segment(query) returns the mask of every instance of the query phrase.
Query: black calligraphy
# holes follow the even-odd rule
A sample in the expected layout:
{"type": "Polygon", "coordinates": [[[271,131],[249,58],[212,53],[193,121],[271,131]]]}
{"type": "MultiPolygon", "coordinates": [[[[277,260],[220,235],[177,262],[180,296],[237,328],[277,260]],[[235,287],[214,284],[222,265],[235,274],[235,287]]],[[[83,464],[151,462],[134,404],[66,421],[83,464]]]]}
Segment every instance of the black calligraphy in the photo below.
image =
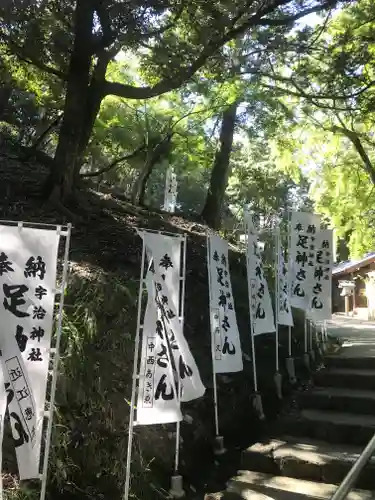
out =
{"type": "Polygon", "coordinates": [[[30,289],[25,285],[10,285],[3,283],[3,290],[5,297],[3,301],[3,305],[6,310],[8,310],[18,318],[24,318],[29,316],[29,313],[21,310],[18,308],[26,304],[26,300],[24,298],[24,294],[30,289]]]}
{"type": "Polygon", "coordinates": [[[38,277],[42,280],[43,280],[46,272],[46,265],[41,256],[38,256],[35,260],[35,257],[31,256],[27,261],[25,266],[24,275],[26,278],[29,277],[34,277],[32,278],[38,277]]]}
{"type": "Polygon", "coordinates": [[[14,272],[14,270],[12,267],[12,262],[8,260],[8,256],[3,252],[1,252],[0,255],[0,276],[3,276],[5,273],[14,272]]]}
{"type": "Polygon", "coordinates": [[[30,361],[43,361],[42,356],[40,349],[41,348],[32,348],[28,356],[27,360],[30,361]]]}
{"type": "Polygon", "coordinates": [[[155,400],[159,400],[160,396],[165,401],[174,399],[174,392],[171,383],[169,383],[169,393],[168,390],[167,383],[166,381],[167,375],[163,374],[160,379],[157,385],[155,393],[155,400]]]}

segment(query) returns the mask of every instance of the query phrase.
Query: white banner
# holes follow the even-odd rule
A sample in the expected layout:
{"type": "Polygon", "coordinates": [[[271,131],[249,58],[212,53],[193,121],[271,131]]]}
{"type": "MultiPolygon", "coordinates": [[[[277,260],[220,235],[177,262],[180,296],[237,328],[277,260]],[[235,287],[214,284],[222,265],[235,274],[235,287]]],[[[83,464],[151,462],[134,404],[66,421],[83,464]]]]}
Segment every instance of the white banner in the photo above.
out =
{"type": "Polygon", "coordinates": [[[276,331],[275,326],[272,304],[267,282],[265,278],[264,273],[261,254],[258,242],[258,236],[253,228],[249,225],[247,247],[247,270],[248,292],[251,297],[252,317],[254,321],[253,334],[257,335],[276,331]]]}
{"type": "Polygon", "coordinates": [[[58,231],[9,226],[0,226],[0,289],[2,296],[0,311],[1,341],[4,346],[3,354],[4,368],[8,373],[3,373],[9,385],[8,400],[12,390],[16,398],[10,406],[11,421],[16,448],[20,479],[39,478],[39,467],[41,436],[43,423],[51,338],[56,280],[56,269],[59,239],[58,231]],[[22,415],[15,410],[15,400],[20,404],[22,400],[22,415]],[[28,450],[30,442],[34,444],[32,458],[28,450]],[[35,400],[35,408],[32,407],[32,393],[35,400]],[[30,423],[36,420],[35,430],[30,423]],[[21,395],[21,381],[25,386],[21,395]],[[22,359],[18,356],[22,352],[22,359]]]}
{"type": "Polygon", "coordinates": [[[182,421],[182,416],[177,395],[166,330],[164,321],[161,320],[156,303],[156,292],[155,285],[152,279],[147,279],[148,299],[143,328],[141,356],[137,405],[137,425],[145,425],[167,423],[182,421]]]}
{"type": "Polygon", "coordinates": [[[161,294],[161,301],[167,321],[167,334],[171,345],[175,367],[179,372],[179,378],[182,387],[181,402],[186,402],[200,397],[204,394],[205,389],[200,379],[199,372],[183,333],[182,305],[179,299],[183,297],[182,288],[184,284],[184,276],[185,270],[181,266],[182,243],[186,245],[185,237],[144,232],[143,236],[148,255],[153,259],[151,270],[152,277],[157,287],[157,292],[161,294]],[[188,367],[189,376],[182,367],[188,367]],[[162,288],[163,292],[158,288],[162,288]]]}
{"type": "Polygon", "coordinates": [[[177,198],[177,177],[172,168],[168,168],[166,175],[166,181],[164,199],[164,210],[173,213],[175,209],[177,198]]]}
{"type": "Polygon", "coordinates": [[[315,242],[316,250],[315,262],[312,291],[310,305],[309,318],[315,322],[330,319],[332,315],[332,279],[333,257],[333,230],[322,230],[317,233],[315,242]]]}
{"type": "Polygon", "coordinates": [[[243,370],[242,353],[233,297],[230,275],[228,256],[228,243],[216,235],[207,235],[208,255],[208,269],[210,293],[210,308],[212,353],[215,373],[226,373],[235,372],[243,370]]]}
{"type": "MultiPolygon", "coordinates": [[[[185,238],[145,232],[140,234],[144,240],[150,264],[147,280],[151,287],[153,293],[149,293],[147,309],[149,314],[157,318],[158,331],[162,327],[166,337],[166,342],[162,345],[161,336],[155,340],[159,341],[155,350],[158,355],[157,364],[160,368],[160,353],[164,356],[163,366],[168,362],[172,370],[169,355],[172,352],[174,366],[177,372],[175,380],[180,387],[180,401],[184,402],[192,400],[202,396],[205,390],[200,378],[198,369],[183,333],[183,319],[180,315],[182,310],[178,305],[182,296],[183,274],[181,267],[181,244],[185,238]]],[[[169,410],[165,414],[162,407],[147,408],[147,423],[160,423],[180,420],[180,412],[178,404],[178,413],[175,406],[171,414],[169,410]],[[173,414],[174,420],[169,420],[173,414]]],[[[150,331],[146,324],[143,330],[143,355],[147,355],[144,349],[150,331]]],[[[172,409],[175,403],[171,397],[169,405],[172,409]]],[[[149,381],[141,380],[143,385],[149,381]]],[[[145,420],[141,413],[141,421],[145,420]]],[[[156,375],[154,379],[161,380],[156,375]]],[[[136,421],[140,421],[138,414],[136,421]]],[[[168,374],[163,380],[167,380],[168,374]]]]}
{"type": "Polygon", "coordinates": [[[320,217],[314,214],[303,212],[292,212],[290,232],[291,230],[290,265],[291,295],[291,306],[298,308],[308,310],[310,305],[311,289],[313,279],[315,259],[315,244],[316,234],[320,228],[320,217]]]}
{"type": "Polygon", "coordinates": [[[281,325],[294,326],[293,317],[291,308],[289,292],[288,271],[287,266],[285,262],[281,248],[279,248],[279,267],[278,271],[279,287],[279,298],[278,323],[281,325]]]}
{"type": "Polygon", "coordinates": [[[153,280],[155,285],[157,306],[166,330],[170,349],[173,355],[174,366],[177,373],[176,382],[180,387],[180,402],[187,402],[203,396],[205,389],[201,381],[198,369],[182,331],[182,322],[178,319],[176,307],[169,293],[166,285],[158,272],[157,267],[155,267],[155,271],[153,275],[153,280]]]}
{"type": "Polygon", "coordinates": [[[139,234],[144,241],[148,261],[151,265],[151,269],[158,271],[164,282],[172,299],[173,303],[178,307],[178,317],[181,312],[180,301],[180,289],[182,284],[183,270],[181,269],[182,251],[182,244],[184,241],[184,236],[174,236],[144,231],[140,231],[139,234]]]}

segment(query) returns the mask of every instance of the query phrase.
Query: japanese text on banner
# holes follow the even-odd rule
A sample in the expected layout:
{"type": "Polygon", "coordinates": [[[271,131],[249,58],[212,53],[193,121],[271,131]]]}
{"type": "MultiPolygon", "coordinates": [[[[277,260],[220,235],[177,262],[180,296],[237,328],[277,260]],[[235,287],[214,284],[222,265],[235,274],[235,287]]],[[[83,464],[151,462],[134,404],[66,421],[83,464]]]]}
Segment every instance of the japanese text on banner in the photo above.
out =
{"type": "MultiPolygon", "coordinates": [[[[144,365],[146,335],[151,335],[153,327],[148,325],[148,318],[153,315],[157,333],[155,345],[155,352],[157,356],[154,377],[154,406],[146,412],[144,406],[141,411],[137,412],[137,422],[142,423],[163,423],[181,420],[179,401],[189,401],[203,395],[205,390],[200,378],[198,370],[183,333],[182,305],[179,300],[183,296],[182,291],[184,269],[181,269],[181,245],[183,238],[148,232],[139,233],[144,240],[150,265],[147,277],[148,291],[149,291],[144,328],[143,330],[142,361],[144,365]],[[174,387],[174,391],[166,392],[168,387],[174,387]],[[157,372],[161,369],[166,371],[159,376],[157,372]],[[163,401],[163,395],[170,399],[163,401]],[[180,397],[176,398],[176,390],[180,397]]],[[[140,389],[146,386],[150,389],[150,381],[143,376],[141,368],[140,389]]],[[[149,372],[148,377],[152,378],[149,372]]]]}
{"type": "Polygon", "coordinates": [[[56,282],[56,268],[59,238],[57,231],[9,226],[0,226],[0,289],[2,296],[0,311],[0,321],[2,325],[3,360],[6,371],[4,375],[9,383],[8,396],[13,392],[13,402],[10,406],[12,416],[11,420],[16,446],[17,457],[21,479],[39,477],[39,460],[49,360],[49,355],[53,317],[54,297],[56,282]],[[29,443],[33,444],[33,457],[30,456],[29,443]],[[34,418],[36,422],[34,430],[29,427],[34,418]],[[14,406],[17,401],[18,409],[14,406]]]}
{"type": "Polygon", "coordinates": [[[288,326],[292,326],[294,325],[292,312],[291,308],[290,299],[288,277],[288,270],[281,250],[280,248],[279,255],[279,270],[278,268],[279,286],[278,288],[279,292],[279,299],[278,322],[279,324],[288,326]]]}
{"type": "Polygon", "coordinates": [[[167,336],[172,351],[174,366],[177,371],[177,380],[181,388],[180,396],[183,403],[200,397],[206,392],[199,375],[198,369],[187,342],[183,334],[183,319],[182,314],[183,306],[180,302],[183,296],[182,289],[185,270],[181,268],[181,243],[187,244],[183,238],[145,232],[143,236],[149,256],[153,259],[150,269],[156,290],[156,297],[158,309],[165,321],[167,336]]]}
{"type": "Polygon", "coordinates": [[[315,246],[316,234],[320,228],[320,221],[319,217],[313,214],[301,212],[292,212],[291,221],[290,275],[289,278],[291,281],[291,305],[294,307],[307,310],[310,304],[311,288],[313,277],[315,258],[315,246]]]}
{"type": "Polygon", "coordinates": [[[148,276],[147,283],[148,297],[143,328],[142,344],[137,407],[137,424],[144,425],[167,423],[181,421],[182,417],[175,381],[166,331],[165,324],[162,320],[160,312],[157,306],[155,286],[152,279],[148,276]]]}
{"type": "Polygon", "coordinates": [[[262,259],[258,243],[258,237],[253,228],[249,227],[247,245],[247,268],[248,292],[251,296],[253,300],[252,305],[254,309],[252,317],[254,322],[252,330],[254,335],[258,335],[275,331],[275,327],[273,310],[267,282],[264,273],[262,259]],[[255,289],[251,286],[255,284],[255,289]]]}
{"type": "Polygon", "coordinates": [[[210,293],[210,304],[211,332],[214,368],[216,373],[225,373],[241,371],[243,368],[242,353],[235,311],[230,277],[228,257],[228,243],[215,235],[209,235],[207,243],[209,248],[208,259],[208,266],[210,293]],[[221,345],[221,353],[217,350],[221,345]]]}
{"type": "Polygon", "coordinates": [[[330,319],[332,314],[332,301],[331,297],[332,289],[333,246],[333,230],[322,230],[317,234],[316,241],[316,253],[311,298],[309,316],[313,321],[320,321],[330,319]]]}

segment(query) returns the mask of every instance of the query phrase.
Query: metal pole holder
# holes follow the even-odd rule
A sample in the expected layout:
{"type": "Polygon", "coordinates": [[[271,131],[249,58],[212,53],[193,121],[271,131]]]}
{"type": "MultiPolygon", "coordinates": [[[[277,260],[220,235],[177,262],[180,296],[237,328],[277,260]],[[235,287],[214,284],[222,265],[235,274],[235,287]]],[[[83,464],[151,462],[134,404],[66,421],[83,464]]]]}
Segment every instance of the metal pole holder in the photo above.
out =
{"type": "Polygon", "coordinates": [[[318,355],[320,359],[321,360],[324,356],[324,348],[322,340],[321,342],[320,340],[317,344],[317,349],[318,355]]]}
{"type": "Polygon", "coordinates": [[[315,350],[312,348],[309,352],[310,357],[313,364],[314,364],[316,359],[315,350]]]}
{"type": "Polygon", "coordinates": [[[260,420],[264,420],[265,418],[264,412],[263,409],[261,394],[258,392],[256,392],[253,396],[253,406],[258,415],[258,417],[260,420]]]}
{"type": "Polygon", "coordinates": [[[175,476],[171,476],[171,486],[169,492],[170,498],[174,498],[178,499],[186,497],[185,496],[185,492],[183,488],[183,479],[181,475],[173,475],[175,476]]]}
{"type": "Polygon", "coordinates": [[[296,384],[297,381],[295,371],[295,366],[294,359],[293,357],[289,357],[287,358],[286,359],[286,367],[288,374],[289,377],[289,381],[292,385],[296,384]]]}
{"type": "Polygon", "coordinates": [[[310,356],[308,352],[305,352],[303,356],[303,360],[305,365],[308,370],[310,370],[310,356]]]}
{"type": "Polygon", "coordinates": [[[324,340],[322,340],[320,344],[320,346],[323,356],[326,353],[327,349],[326,341],[324,340]]]}
{"type": "Polygon", "coordinates": [[[221,455],[225,454],[227,450],[225,449],[224,444],[224,437],[222,436],[216,436],[214,442],[214,454],[218,456],[221,455]]]}
{"type": "Polygon", "coordinates": [[[274,380],[276,388],[276,392],[278,397],[280,400],[283,398],[282,393],[282,376],[280,372],[276,372],[274,376],[274,380]]]}

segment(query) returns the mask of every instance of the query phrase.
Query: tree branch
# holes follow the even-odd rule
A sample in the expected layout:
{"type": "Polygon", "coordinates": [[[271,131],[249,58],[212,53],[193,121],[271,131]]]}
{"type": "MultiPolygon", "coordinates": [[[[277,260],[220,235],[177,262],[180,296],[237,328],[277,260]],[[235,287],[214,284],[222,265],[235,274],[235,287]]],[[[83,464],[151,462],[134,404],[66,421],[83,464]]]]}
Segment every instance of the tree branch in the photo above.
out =
{"type": "Polygon", "coordinates": [[[363,162],[364,169],[369,176],[371,180],[373,185],[375,186],[375,168],[372,163],[367,153],[364,148],[358,135],[356,132],[348,129],[344,126],[340,127],[336,125],[331,127],[331,132],[338,132],[346,136],[350,140],[363,162]]]}
{"type": "Polygon", "coordinates": [[[140,145],[136,150],[129,154],[129,153],[119,158],[118,158],[105,167],[97,171],[83,174],[80,175],[80,177],[85,178],[95,177],[108,172],[112,169],[118,164],[135,157],[136,156],[145,149],[145,144],[140,145]]]}
{"type": "MultiPolygon", "coordinates": [[[[262,82],[262,87],[275,91],[279,93],[279,95],[285,95],[294,96],[298,98],[305,98],[309,100],[311,104],[318,108],[323,109],[327,109],[337,111],[353,111],[353,108],[347,107],[339,107],[326,104],[320,102],[317,96],[318,101],[314,101],[314,97],[301,94],[292,90],[272,85],[266,84],[262,82]]],[[[325,99],[329,99],[328,97],[325,99]]]]}
{"type": "Polygon", "coordinates": [[[18,45],[12,40],[10,38],[6,38],[6,43],[8,44],[9,50],[11,55],[15,55],[20,61],[30,64],[36,67],[42,71],[52,75],[56,76],[60,79],[66,81],[68,77],[63,72],[46,64],[30,55],[25,52],[23,48],[18,45]]]}
{"type": "Polygon", "coordinates": [[[94,0],[94,7],[100,22],[101,28],[103,33],[101,37],[95,41],[95,45],[94,50],[96,52],[102,50],[110,45],[115,41],[116,37],[115,33],[113,33],[111,25],[111,20],[106,8],[103,4],[103,0],[94,0]]]}
{"type": "Polygon", "coordinates": [[[257,24],[261,25],[274,26],[286,26],[293,23],[298,20],[310,14],[319,12],[328,8],[332,8],[337,2],[330,0],[324,4],[315,6],[305,10],[292,16],[288,16],[277,19],[273,19],[271,18],[262,20],[257,24]]]}
{"type": "Polygon", "coordinates": [[[59,112],[58,114],[45,130],[40,135],[35,141],[31,148],[32,149],[36,150],[46,137],[52,130],[53,128],[58,126],[63,116],[63,112],[59,112]]]}
{"type": "Polygon", "coordinates": [[[114,95],[125,98],[132,99],[148,99],[176,89],[191,78],[207,61],[216,51],[226,43],[240,36],[248,29],[260,25],[278,26],[289,25],[309,14],[330,8],[336,3],[332,0],[329,0],[320,5],[306,9],[295,15],[276,19],[263,18],[264,16],[270,14],[280,7],[289,3],[289,0],[273,0],[275,1],[252,16],[237,27],[233,27],[224,34],[220,38],[212,40],[203,48],[200,54],[192,64],[188,67],[181,67],[179,73],[173,78],[165,78],[152,87],[136,87],[116,82],[106,82],[105,91],[105,95],[114,95]]]}
{"type": "Polygon", "coordinates": [[[180,5],[173,19],[165,25],[160,28],[156,30],[151,31],[148,33],[140,34],[145,38],[149,38],[158,36],[162,34],[168,30],[174,27],[178,21],[181,17],[185,7],[185,0],[182,0],[180,5]]]}
{"type": "MultiPolygon", "coordinates": [[[[297,92],[289,91],[289,89],[285,89],[285,92],[288,92],[292,95],[296,95],[303,98],[310,99],[318,99],[343,100],[352,99],[357,97],[363,93],[367,90],[375,85],[375,80],[372,80],[363,87],[349,94],[338,95],[336,94],[326,94],[322,93],[316,94],[310,94],[304,91],[300,85],[292,78],[288,77],[284,77],[275,73],[268,73],[260,71],[256,68],[250,69],[241,72],[241,74],[251,74],[262,77],[272,80],[290,85],[293,85],[297,92]]],[[[269,89],[273,86],[268,85],[269,89]]],[[[262,85],[267,85],[262,83],[262,85]]]]}

